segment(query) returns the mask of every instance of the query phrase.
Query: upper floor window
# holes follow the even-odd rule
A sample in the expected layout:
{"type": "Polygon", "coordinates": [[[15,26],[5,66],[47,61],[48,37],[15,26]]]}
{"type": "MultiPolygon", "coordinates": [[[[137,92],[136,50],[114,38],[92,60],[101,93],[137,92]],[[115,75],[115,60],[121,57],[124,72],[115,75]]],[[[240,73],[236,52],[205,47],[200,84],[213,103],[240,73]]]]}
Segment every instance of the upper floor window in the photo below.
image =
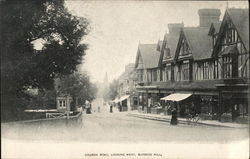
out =
{"type": "Polygon", "coordinates": [[[204,71],[204,79],[209,79],[209,66],[208,62],[204,62],[203,66],[205,67],[203,67],[204,71]]]}
{"type": "Polygon", "coordinates": [[[223,56],[222,59],[222,72],[223,78],[231,78],[236,77],[238,76],[238,72],[237,61],[238,60],[236,56],[234,55],[226,55],[228,56],[223,56]]]}
{"type": "Polygon", "coordinates": [[[143,70],[137,70],[138,80],[139,81],[143,81],[143,70]]]}
{"type": "Polygon", "coordinates": [[[171,65],[166,65],[165,71],[166,73],[166,81],[167,81],[171,80],[171,65]]]}
{"type": "Polygon", "coordinates": [[[157,70],[155,68],[153,71],[152,69],[152,73],[153,79],[151,80],[156,81],[157,81],[157,70]]]}
{"type": "Polygon", "coordinates": [[[179,55],[184,56],[184,55],[188,55],[190,53],[188,45],[184,37],[181,42],[181,46],[179,55]]]}
{"type": "Polygon", "coordinates": [[[228,21],[227,26],[225,30],[224,37],[224,44],[229,44],[234,43],[238,41],[238,37],[236,29],[235,29],[230,21],[229,23],[228,21]]]}
{"type": "Polygon", "coordinates": [[[186,63],[182,65],[182,79],[185,80],[189,80],[189,63],[186,63]]]}

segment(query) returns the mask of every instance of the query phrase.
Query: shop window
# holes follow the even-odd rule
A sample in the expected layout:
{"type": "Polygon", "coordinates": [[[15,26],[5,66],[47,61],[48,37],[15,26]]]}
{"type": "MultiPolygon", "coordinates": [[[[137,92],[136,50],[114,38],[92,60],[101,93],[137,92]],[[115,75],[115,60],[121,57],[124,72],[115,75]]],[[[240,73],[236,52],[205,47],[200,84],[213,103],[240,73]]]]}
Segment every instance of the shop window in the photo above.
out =
{"type": "Polygon", "coordinates": [[[133,105],[137,105],[138,104],[138,100],[137,97],[133,97],[133,105]]]}

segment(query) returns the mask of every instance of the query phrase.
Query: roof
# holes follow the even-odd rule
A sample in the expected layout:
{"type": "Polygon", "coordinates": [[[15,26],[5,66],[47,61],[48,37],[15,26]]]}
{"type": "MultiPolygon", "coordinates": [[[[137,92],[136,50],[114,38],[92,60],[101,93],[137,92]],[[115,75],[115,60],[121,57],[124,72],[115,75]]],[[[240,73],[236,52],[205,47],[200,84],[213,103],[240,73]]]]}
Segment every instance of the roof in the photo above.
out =
{"type": "Polygon", "coordinates": [[[138,66],[139,58],[143,59],[142,60],[144,70],[145,69],[150,68],[154,68],[158,67],[159,58],[160,56],[160,52],[156,50],[157,48],[157,44],[139,44],[138,49],[136,60],[136,65],[135,63],[136,68],[138,66]]]}
{"type": "Polygon", "coordinates": [[[210,27],[208,35],[211,35],[212,33],[212,29],[214,28],[216,33],[218,33],[221,25],[221,21],[219,22],[213,22],[210,27]]]}
{"type": "Polygon", "coordinates": [[[157,46],[157,51],[161,51],[162,50],[163,42],[162,40],[159,40],[157,46]],[[159,48],[159,49],[158,50],[158,48],[159,48]]]}
{"type": "MultiPolygon", "coordinates": [[[[179,38],[179,35],[181,34],[167,34],[166,38],[167,44],[166,43],[168,49],[169,48],[170,50],[170,58],[171,56],[170,60],[172,60],[174,56],[174,54],[176,51],[177,46],[179,38]]],[[[164,61],[164,56],[163,59],[164,61]]]]}
{"type": "Polygon", "coordinates": [[[249,51],[249,9],[238,9],[230,8],[232,9],[227,9],[226,11],[230,17],[230,18],[232,21],[237,30],[239,35],[240,35],[241,39],[243,42],[247,50],[249,51]]]}
{"type": "Polygon", "coordinates": [[[209,28],[207,27],[184,27],[183,30],[184,36],[185,36],[187,40],[193,56],[194,61],[195,60],[200,60],[210,58],[212,54],[212,38],[207,35],[209,28]]]}

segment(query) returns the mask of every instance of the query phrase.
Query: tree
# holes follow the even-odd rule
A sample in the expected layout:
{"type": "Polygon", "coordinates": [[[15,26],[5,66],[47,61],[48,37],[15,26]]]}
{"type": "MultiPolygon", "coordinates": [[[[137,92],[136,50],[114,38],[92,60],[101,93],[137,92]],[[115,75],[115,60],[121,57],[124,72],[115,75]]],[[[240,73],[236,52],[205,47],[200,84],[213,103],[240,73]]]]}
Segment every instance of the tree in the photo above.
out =
{"type": "Polygon", "coordinates": [[[110,83],[109,87],[104,96],[104,98],[110,100],[114,100],[118,95],[119,85],[119,81],[117,80],[113,80],[111,84],[110,83]]]}
{"type": "Polygon", "coordinates": [[[1,116],[2,120],[3,120],[9,117],[15,117],[25,103],[22,102],[30,97],[25,93],[26,88],[53,89],[54,79],[61,76],[71,74],[76,70],[76,66],[80,64],[87,48],[87,45],[81,43],[82,39],[88,32],[88,22],[86,19],[77,17],[70,14],[64,6],[64,0],[43,0],[39,1],[0,1],[0,12],[1,16],[0,21],[0,27],[1,34],[0,38],[1,56],[1,116]],[[40,42],[42,42],[42,46],[41,50],[37,50],[33,47],[40,42]]]}
{"type": "Polygon", "coordinates": [[[91,83],[87,74],[85,73],[74,72],[73,74],[61,77],[61,78],[56,80],[56,90],[58,94],[69,94],[74,98],[78,97],[78,104],[82,105],[86,103],[85,102],[86,100],[91,101],[96,97],[97,90],[96,86],[92,83],[91,83]]]}

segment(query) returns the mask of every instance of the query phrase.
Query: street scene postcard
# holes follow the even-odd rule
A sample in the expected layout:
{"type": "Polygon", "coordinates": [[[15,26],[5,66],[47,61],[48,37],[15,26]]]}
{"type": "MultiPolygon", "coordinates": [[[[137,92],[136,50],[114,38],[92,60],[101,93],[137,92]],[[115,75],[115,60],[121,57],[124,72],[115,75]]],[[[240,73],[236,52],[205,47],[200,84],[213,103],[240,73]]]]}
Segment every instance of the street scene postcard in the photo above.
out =
{"type": "Polygon", "coordinates": [[[1,72],[1,158],[6,159],[249,159],[249,83],[250,79],[249,38],[249,6],[248,1],[182,1],[97,0],[0,0],[0,32],[1,72]]]}

